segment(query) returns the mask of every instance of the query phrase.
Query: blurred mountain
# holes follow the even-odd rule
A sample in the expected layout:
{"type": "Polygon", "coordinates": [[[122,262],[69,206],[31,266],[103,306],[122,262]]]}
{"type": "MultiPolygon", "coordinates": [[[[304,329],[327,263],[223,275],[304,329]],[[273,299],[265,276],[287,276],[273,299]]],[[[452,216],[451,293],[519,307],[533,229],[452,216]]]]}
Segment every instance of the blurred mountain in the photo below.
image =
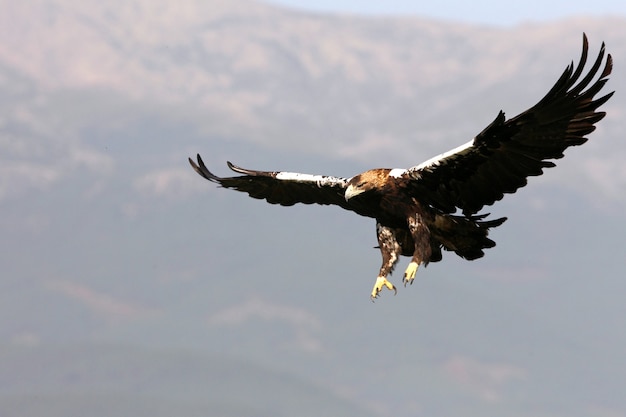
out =
{"type": "Polygon", "coordinates": [[[371,415],[358,406],[336,396],[323,388],[283,373],[263,368],[225,356],[215,356],[111,346],[76,345],[70,349],[48,348],[4,349],[2,353],[0,406],[5,416],[57,416],[78,415],[101,416],[170,416],[174,415],[197,416],[242,416],[318,415],[322,412],[338,416],[371,415]],[[281,394],[279,399],[271,394],[277,392],[281,394]]]}
{"type": "Polygon", "coordinates": [[[624,126],[626,76],[619,63],[626,54],[626,17],[582,18],[502,29],[414,18],[381,18],[303,13],[245,0],[197,1],[132,0],[123,3],[63,0],[37,0],[26,2],[1,1],[0,28],[0,286],[0,415],[68,415],[110,404],[108,415],[208,415],[272,415],[395,415],[626,416],[623,352],[626,348],[623,259],[626,193],[624,126]],[[618,92],[606,105],[607,116],[585,146],[570,150],[558,166],[490,210],[510,219],[492,234],[499,245],[479,261],[467,262],[450,255],[418,273],[417,283],[372,305],[367,298],[379,264],[373,222],[330,207],[274,207],[213,186],[193,173],[185,159],[199,152],[216,174],[226,173],[225,160],[250,168],[351,176],[371,167],[408,167],[469,140],[503,110],[511,117],[534,104],[547,92],[570,61],[579,59],[583,31],[588,34],[593,57],[604,40],[616,64],[607,88],[618,92]],[[239,389],[245,400],[220,398],[239,389]]]}

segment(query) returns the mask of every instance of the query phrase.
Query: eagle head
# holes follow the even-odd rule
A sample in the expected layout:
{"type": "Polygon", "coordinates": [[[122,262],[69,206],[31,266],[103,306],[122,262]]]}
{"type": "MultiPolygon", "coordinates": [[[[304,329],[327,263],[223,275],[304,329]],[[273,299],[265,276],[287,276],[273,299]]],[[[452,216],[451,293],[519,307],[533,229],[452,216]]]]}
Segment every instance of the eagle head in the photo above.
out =
{"type": "Polygon", "coordinates": [[[378,190],[383,186],[388,176],[389,169],[374,169],[355,176],[351,178],[345,191],[344,196],[347,201],[363,193],[378,190]]]}

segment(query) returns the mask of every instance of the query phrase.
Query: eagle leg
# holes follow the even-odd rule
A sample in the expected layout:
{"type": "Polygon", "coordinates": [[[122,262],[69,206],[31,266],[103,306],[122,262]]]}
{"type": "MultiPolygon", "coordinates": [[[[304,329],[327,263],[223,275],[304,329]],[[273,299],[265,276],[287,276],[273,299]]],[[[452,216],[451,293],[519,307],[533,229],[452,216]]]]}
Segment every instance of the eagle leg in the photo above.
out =
{"type": "Polygon", "coordinates": [[[384,287],[388,288],[390,290],[394,290],[395,295],[397,292],[396,288],[391,282],[387,280],[387,276],[391,274],[400,254],[402,250],[400,245],[397,240],[395,230],[377,223],[377,237],[383,260],[381,267],[370,297],[373,302],[377,298],[384,287]]]}
{"type": "Polygon", "coordinates": [[[419,266],[422,263],[427,264],[432,253],[430,242],[430,232],[423,220],[422,216],[419,213],[413,216],[410,216],[407,220],[408,227],[413,238],[414,244],[414,252],[411,260],[405,272],[403,279],[403,285],[412,284],[419,266]]]}

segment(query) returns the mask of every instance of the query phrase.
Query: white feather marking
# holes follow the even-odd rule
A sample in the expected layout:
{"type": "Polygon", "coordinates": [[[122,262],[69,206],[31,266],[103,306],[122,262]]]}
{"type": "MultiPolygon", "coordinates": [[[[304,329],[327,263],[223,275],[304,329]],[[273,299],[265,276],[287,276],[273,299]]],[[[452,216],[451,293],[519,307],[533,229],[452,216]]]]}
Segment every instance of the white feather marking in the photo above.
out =
{"type": "Polygon", "coordinates": [[[338,178],[330,176],[316,175],[307,174],[291,172],[278,172],[275,177],[276,179],[288,181],[292,181],[304,183],[315,183],[319,187],[325,186],[329,185],[344,184],[346,180],[342,178],[338,178]]]}
{"type": "Polygon", "coordinates": [[[468,142],[451,150],[436,156],[414,167],[410,168],[410,171],[414,172],[434,165],[438,165],[445,159],[453,155],[457,154],[461,154],[465,151],[469,149],[473,146],[474,140],[468,142]]]}
{"type": "Polygon", "coordinates": [[[394,168],[389,172],[389,176],[396,178],[400,178],[403,174],[407,172],[407,170],[406,169],[394,168]]]}
{"type": "Polygon", "coordinates": [[[283,180],[288,180],[302,182],[317,182],[323,180],[325,176],[298,173],[290,172],[280,172],[276,174],[276,179],[283,180]]]}

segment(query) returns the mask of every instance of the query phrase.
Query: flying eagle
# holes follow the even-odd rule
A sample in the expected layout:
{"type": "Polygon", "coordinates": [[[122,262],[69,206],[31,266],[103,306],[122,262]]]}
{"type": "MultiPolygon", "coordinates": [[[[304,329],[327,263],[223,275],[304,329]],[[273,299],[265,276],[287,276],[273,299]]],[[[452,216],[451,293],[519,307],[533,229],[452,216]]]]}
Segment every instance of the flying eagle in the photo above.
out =
{"type": "Polygon", "coordinates": [[[209,171],[198,154],[196,163],[189,157],[189,161],[197,173],[206,179],[225,187],[248,193],[250,197],[285,206],[298,203],[309,204],[336,205],[361,215],[376,219],[377,238],[382,257],[382,264],[371,293],[373,301],[385,287],[396,292],[396,288],[388,279],[400,255],[412,257],[404,275],[403,284],[412,283],[419,265],[442,260],[442,249],[454,252],[463,259],[472,260],[482,257],[484,249],[494,247],[496,243],[488,238],[489,229],[500,226],[507,218],[487,220],[488,214],[476,214],[485,206],[490,205],[527,184],[527,177],[541,175],[544,168],[554,167],[552,160],[562,158],[565,148],[583,144],[606,112],[597,111],[614,93],[595,98],[607,81],[612,69],[612,59],[609,53],[604,61],[605,47],[603,43],[597,58],[587,74],[583,76],[588,50],[587,36],[583,34],[582,56],[577,66],[572,62],[544,98],[528,110],[508,120],[501,110],[492,123],[469,142],[408,169],[372,169],[349,178],[278,171],[269,172],[244,169],[227,162],[230,170],[243,175],[221,178],[209,171]],[[600,75],[592,82],[601,68],[600,75]]]}

